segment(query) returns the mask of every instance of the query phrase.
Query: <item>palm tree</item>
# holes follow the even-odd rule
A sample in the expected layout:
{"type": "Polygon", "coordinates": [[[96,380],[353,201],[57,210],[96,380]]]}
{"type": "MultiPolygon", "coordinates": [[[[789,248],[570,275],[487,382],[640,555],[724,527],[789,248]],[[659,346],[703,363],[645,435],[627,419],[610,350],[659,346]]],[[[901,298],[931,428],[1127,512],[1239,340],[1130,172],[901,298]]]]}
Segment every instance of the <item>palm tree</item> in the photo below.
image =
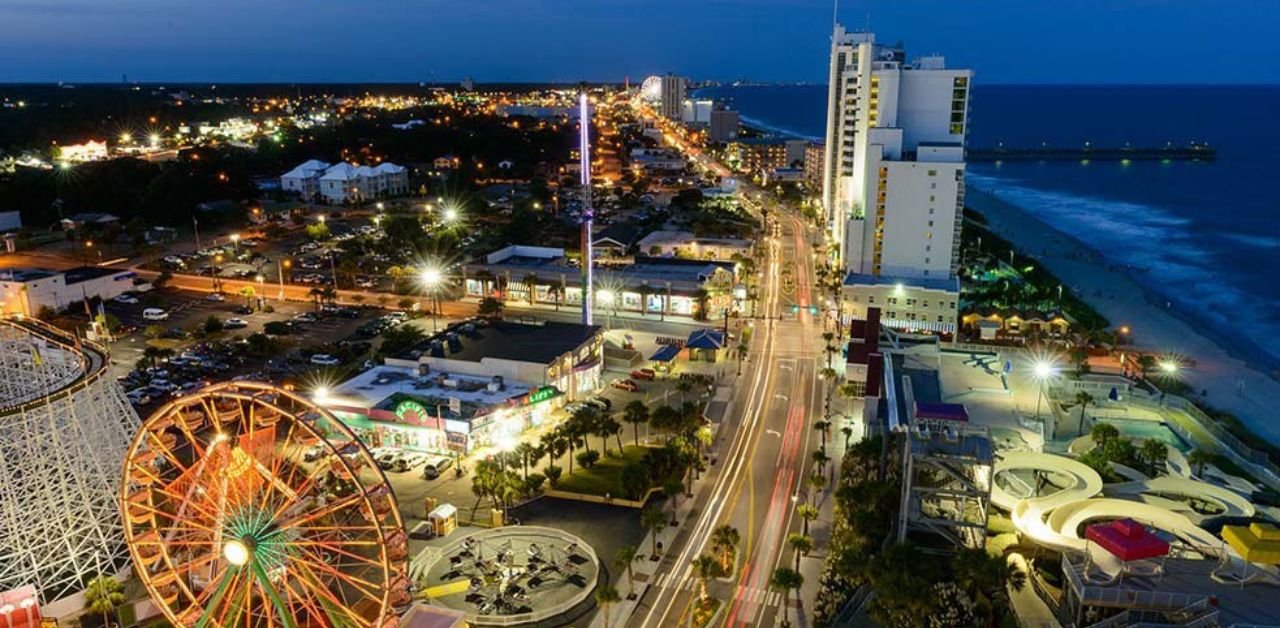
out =
{"type": "Polygon", "coordinates": [[[92,613],[101,613],[104,626],[109,625],[109,619],[126,601],[123,591],[123,586],[120,582],[109,576],[101,574],[89,580],[84,591],[85,605],[85,611],[92,613]]]}
{"type": "Polygon", "coordinates": [[[643,283],[637,287],[637,292],[640,298],[641,312],[642,317],[646,316],[648,309],[649,298],[655,290],[646,283],[643,283]]]}
{"type": "Polygon", "coordinates": [[[624,408],[623,417],[624,421],[633,425],[634,435],[634,442],[638,447],[638,426],[642,423],[646,423],[649,419],[649,412],[648,408],[643,401],[637,399],[629,402],[624,408]]]}
{"type": "MultiPolygon", "coordinates": [[[[803,585],[804,579],[802,575],[797,571],[787,567],[778,567],[773,573],[769,583],[771,587],[782,591],[786,597],[787,606],[791,606],[791,592],[799,588],[803,585]]],[[[783,626],[788,628],[791,624],[790,619],[786,617],[784,612],[783,626]]]]}
{"type": "Polygon", "coordinates": [[[821,473],[825,472],[825,464],[830,461],[830,458],[826,455],[824,450],[820,449],[812,452],[812,458],[817,469],[817,473],[821,473]]]}
{"type": "Polygon", "coordinates": [[[804,534],[792,533],[787,538],[787,545],[794,551],[795,561],[795,568],[798,572],[801,555],[807,555],[814,547],[814,540],[810,537],[804,534]]]}
{"type": "Polygon", "coordinates": [[[699,599],[705,602],[709,597],[707,584],[710,579],[718,576],[722,573],[720,564],[714,557],[702,554],[692,560],[692,567],[695,575],[698,579],[700,584],[700,590],[699,599]]]}
{"type": "Polygon", "coordinates": [[[844,451],[848,452],[849,446],[849,441],[853,432],[853,428],[851,426],[845,425],[840,430],[843,435],[845,439],[844,451]]]}
{"type": "Polygon", "coordinates": [[[1094,401],[1094,396],[1083,390],[1079,390],[1076,395],[1076,400],[1080,405],[1080,418],[1078,424],[1078,436],[1083,436],[1083,427],[1085,419],[1085,414],[1088,404],[1094,401]]]}
{"type": "Polygon", "coordinates": [[[532,272],[525,275],[521,281],[522,285],[527,289],[527,300],[530,305],[534,304],[536,299],[535,299],[538,276],[532,272]]]}
{"type": "Polygon", "coordinates": [[[688,392],[692,391],[693,387],[692,379],[682,379],[677,382],[676,388],[680,395],[682,404],[686,400],[686,396],[688,392]]]}
{"type": "Polygon", "coordinates": [[[714,528],[710,538],[713,549],[719,554],[721,564],[726,574],[732,566],[741,538],[738,530],[729,524],[725,524],[714,528]]]}
{"type": "Polygon", "coordinates": [[[629,591],[627,598],[632,600],[635,596],[634,585],[633,565],[641,557],[636,546],[629,545],[619,548],[615,556],[615,566],[625,568],[628,576],[629,591]]]}
{"type": "Polygon", "coordinates": [[[552,283],[548,285],[548,294],[553,297],[556,310],[558,312],[562,303],[565,291],[564,286],[560,283],[552,283]]]}
{"type": "Polygon", "coordinates": [[[831,422],[823,420],[819,420],[814,423],[813,428],[820,433],[821,450],[825,451],[827,439],[831,422]]]}
{"type": "Polygon", "coordinates": [[[1157,361],[1155,357],[1149,354],[1143,354],[1137,358],[1137,364],[1141,372],[1142,377],[1145,379],[1150,371],[1156,367],[1157,361]]]}
{"type": "Polygon", "coordinates": [[[749,351],[747,344],[742,342],[739,342],[736,347],[736,352],[738,363],[737,375],[741,376],[743,363],[749,351]]]}
{"type": "Polygon", "coordinates": [[[652,533],[652,546],[651,559],[656,561],[658,557],[657,550],[657,537],[659,532],[667,526],[667,519],[666,515],[659,507],[653,506],[649,506],[644,509],[641,514],[641,522],[643,528],[652,533]]]}
{"type": "Polygon", "coordinates": [[[993,556],[987,553],[985,549],[961,549],[952,560],[952,569],[956,585],[966,592],[969,596],[984,613],[986,626],[999,626],[999,618],[1009,616],[1011,609],[1009,588],[1019,591],[1026,585],[1026,574],[1011,564],[1002,556],[993,556]]]}
{"type": "Polygon", "coordinates": [[[679,503],[679,497],[683,490],[683,483],[679,476],[673,476],[664,481],[662,488],[664,493],[668,496],[671,504],[671,519],[670,524],[673,526],[678,525],[677,514],[679,503]]]}
{"type": "Polygon", "coordinates": [[[1202,449],[1195,449],[1190,452],[1187,457],[1188,461],[1192,466],[1195,471],[1195,475],[1198,477],[1202,476],[1205,465],[1213,462],[1213,455],[1207,451],[1202,449]]]}
{"type": "Polygon", "coordinates": [[[533,449],[533,446],[525,442],[521,442],[516,445],[512,451],[521,462],[522,468],[522,475],[527,481],[528,475],[529,459],[533,449]]]}
{"type": "Polygon", "coordinates": [[[1166,444],[1156,439],[1148,439],[1142,443],[1139,452],[1140,457],[1147,463],[1150,473],[1153,477],[1156,474],[1158,465],[1167,460],[1168,453],[1166,444]]]}
{"type": "Polygon", "coordinates": [[[252,301],[256,294],[255,289],[251,286],[243,286],[239,291],[239,295],[246,297],[246,307],[252,307],[252,301]]]}
{"type": "Polygon", "coordinates": [[[821,473],[810,475],[807,480],[808,485],[811,490],[811,497],[816,500],[818,493],[826,487],[826,479],[821,473]]]}
{"type": "Polygon", "coordinates": [[[614,587],[608,584],[598,587],[595,593],[595,599],[601,610],[604,620],[604,627],[609,628],[610,624],[609,610],[612,605],[620,600],[620,596],[614,587]]]}
{"type": "Polygon", "coordinates": [[[1109,440],[1120,437],[1119,430],[1113,425],[1106,423],[1095,423],[1090,430],[1090,438],[1100,447],[1105,446],[1109,440]]]}
{"type": "Polygon", "coordinates": [[[803,524],[803,534],[808,535],[809,531],[810,523],[815,520],[819,515],[819,510],[815,507],[806,503],[798,506],[795,513],[802,518],[803,524]]]}

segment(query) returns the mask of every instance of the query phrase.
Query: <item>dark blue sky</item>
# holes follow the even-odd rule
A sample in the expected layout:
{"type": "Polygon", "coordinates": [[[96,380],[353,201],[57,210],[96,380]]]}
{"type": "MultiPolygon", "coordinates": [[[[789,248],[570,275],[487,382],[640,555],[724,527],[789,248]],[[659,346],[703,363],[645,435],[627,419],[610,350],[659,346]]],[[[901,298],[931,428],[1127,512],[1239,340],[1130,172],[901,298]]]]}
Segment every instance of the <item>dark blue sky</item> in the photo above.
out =
{"type": "MultiPolygon", "coordinates": [[[[824,0],[0,0],[0,81],[118,81],[122,73],[138,81],[288,81],[307,82],[454,81],[469,75],[480,81],[556,81],[637,79],[669,71],[702,78],[824,82],[832,3],[824,0]]],[[[1280,0],[844,0],[839,15],[850,27],[870,24],[882,41],[905,41],[909,54],[945,53],[951,65],[973,67],[984,83],[1280,83],[1280,0]]]]}

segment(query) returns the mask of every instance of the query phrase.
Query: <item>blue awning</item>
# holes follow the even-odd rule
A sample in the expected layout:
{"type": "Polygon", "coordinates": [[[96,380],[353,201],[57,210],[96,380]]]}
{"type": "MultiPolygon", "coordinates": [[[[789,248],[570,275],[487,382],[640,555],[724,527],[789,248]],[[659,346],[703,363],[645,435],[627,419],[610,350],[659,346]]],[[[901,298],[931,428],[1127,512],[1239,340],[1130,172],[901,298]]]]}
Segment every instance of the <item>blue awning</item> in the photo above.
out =
{"type": "Polygon", "coordinates": [[[660,362],[668,362],[672,360],[677,356],[681,349],[680,347],[672,345],[668,345],[662,347],[651,356],[650,360],[660,362]]]}
{"type": "Polygon", "coordinates": [[[724,332],[720,330],[702,329],[691,333],[686,344],[686,348],[716,350],[723,348],[725,344],[725,339],[724,332]]]}

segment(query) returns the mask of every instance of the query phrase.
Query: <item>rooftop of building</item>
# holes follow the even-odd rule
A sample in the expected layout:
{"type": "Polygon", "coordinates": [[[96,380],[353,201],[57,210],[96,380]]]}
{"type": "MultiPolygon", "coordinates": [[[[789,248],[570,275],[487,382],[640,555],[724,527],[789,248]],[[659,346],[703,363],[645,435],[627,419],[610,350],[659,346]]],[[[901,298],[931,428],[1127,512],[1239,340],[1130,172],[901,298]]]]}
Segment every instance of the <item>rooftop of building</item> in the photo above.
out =
{"type": "Polygon", "coordinates": [[[953,292],[959,292],[959,281],[955,278],[909,278],[884,275],[876,275],[860,273],[850,273],[845,276],[844,285],[849,286],[859,285],[868,286],[898,286],[953,292]]]}
{"type": "Polygon", "coordinates": [[[400,359],[415,360],[419,357],[432,357],[480,363],[485,358],[548,364],[567,353],[574,351],[600,333],[602,326],[540,320],[519,320],[487,321],[483,319],[470,319],[450,326],[395,357],[400,359]]]}
{"type": "Polygon", "coordinates": [[[536,387],[527,383],[505,380],[498,385],[492,378],[436,371],[423,375],[413,368],[400,366],[382,365],[361,373],[333,388],[324,404],[351,407],[378,408],[391,411],[404,400],[411,399],[423,404],[434,414],[467,418],[483,413],[484,409],[507,404],[510,399],[526,395],[536,387]],[[449,406],[451,397],[458,399],[462,409],[461,415],[450,413],[449,406]]]}
{"type": "MultiPolygon", "coordinates": [[[[718,270],[733,272],[733,263],[702,260],[691,260],[637,256],[632,264],[607,268],[597,268],[596,275],[599,282],[603,285],[613,281],[629,284],[648,282],[651,286],[658,287],[668,282],[677,283],[702,284],[718,270]]],[[[482,269],[491,272],[511,271],[513,280],[519,280],[528,272],[563,273],[569,282],[577,284],[580,267],[565,257],[563,249],[527,246],[510,246],[488,255],[485,263],[475,263],[467,265],[470,273],[482,269]]]]}
{"type": "Polygon", "coordinates": [[[60,274],[59,271],[54,271],[46,269],[34,268],[8,268],[0,271],[0,281],[23,282],[29,282],[51,277],[60,274]]]}
{"type": "Polygon", "coordinates": [[[117,275],[129,272],[116,269],[93,266],[83,266],[63,271],[65,275],[65,284],[70,285],[104,277],[117,275]]]}

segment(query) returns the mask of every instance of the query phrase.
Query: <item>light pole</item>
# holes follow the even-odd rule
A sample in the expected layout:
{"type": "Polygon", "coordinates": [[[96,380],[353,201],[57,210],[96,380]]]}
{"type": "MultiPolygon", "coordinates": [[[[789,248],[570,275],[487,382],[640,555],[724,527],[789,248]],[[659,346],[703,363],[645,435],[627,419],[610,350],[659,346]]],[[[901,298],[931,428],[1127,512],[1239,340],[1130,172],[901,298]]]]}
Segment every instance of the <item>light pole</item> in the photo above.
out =
{"type": "Polygon", "coordinates": [[[437,268],[431,267],[423,270],[421,274],[421,280],[423,285],[427,290],[432,306],[432,312],[433,334],[438,332],[438,326],[437,322],[438,314],[438,292],[439,286],[442,280],[442,272],[437,268]]]}
{"type": "Polygon", "coordinates": [[[1033,365],[1033,378],[1038,382],[1038,389],[1036,411],[1035,415],[1037,420],[1041,420],[1041,405],[1044,394],[1044,382],[1052,377],[1056,372],[1056,366],[1051,362],[1042,360],[1037,362],[1033,365]]]}
{"type": "Polygon", "coordinates": [[[278,300],[282,303],[285,299],[285,279],[284,270],[291,267],[291,260],[282,258],[278,260],[278,277],[279,285],[278,300]]]}
{"type": "Polygon", "coordinates": [[[230,235],[230,239],[233,243],[233,249],[238,256],[238,243],[241,237],[239,233],[234,233],[230,235]]]}
{"type": "Polygon", "coordinates": [[[260,273],[255,277],[258,284],[258,290],[257,297],[259,304],[258,310],[261,310],[265,292],[264,290],[265,278],[263,274],[260,273]]]}
{"type": "Polygon", "coordinates": [[[613,315],[616,310],[614,306],[616,302],[616,296],[613,290],[607,289],[603,289],[596,292],[596,295],[601,304],[608,307],[610,312],[607,328],[611,328],[613,320],[613,315]]]}

